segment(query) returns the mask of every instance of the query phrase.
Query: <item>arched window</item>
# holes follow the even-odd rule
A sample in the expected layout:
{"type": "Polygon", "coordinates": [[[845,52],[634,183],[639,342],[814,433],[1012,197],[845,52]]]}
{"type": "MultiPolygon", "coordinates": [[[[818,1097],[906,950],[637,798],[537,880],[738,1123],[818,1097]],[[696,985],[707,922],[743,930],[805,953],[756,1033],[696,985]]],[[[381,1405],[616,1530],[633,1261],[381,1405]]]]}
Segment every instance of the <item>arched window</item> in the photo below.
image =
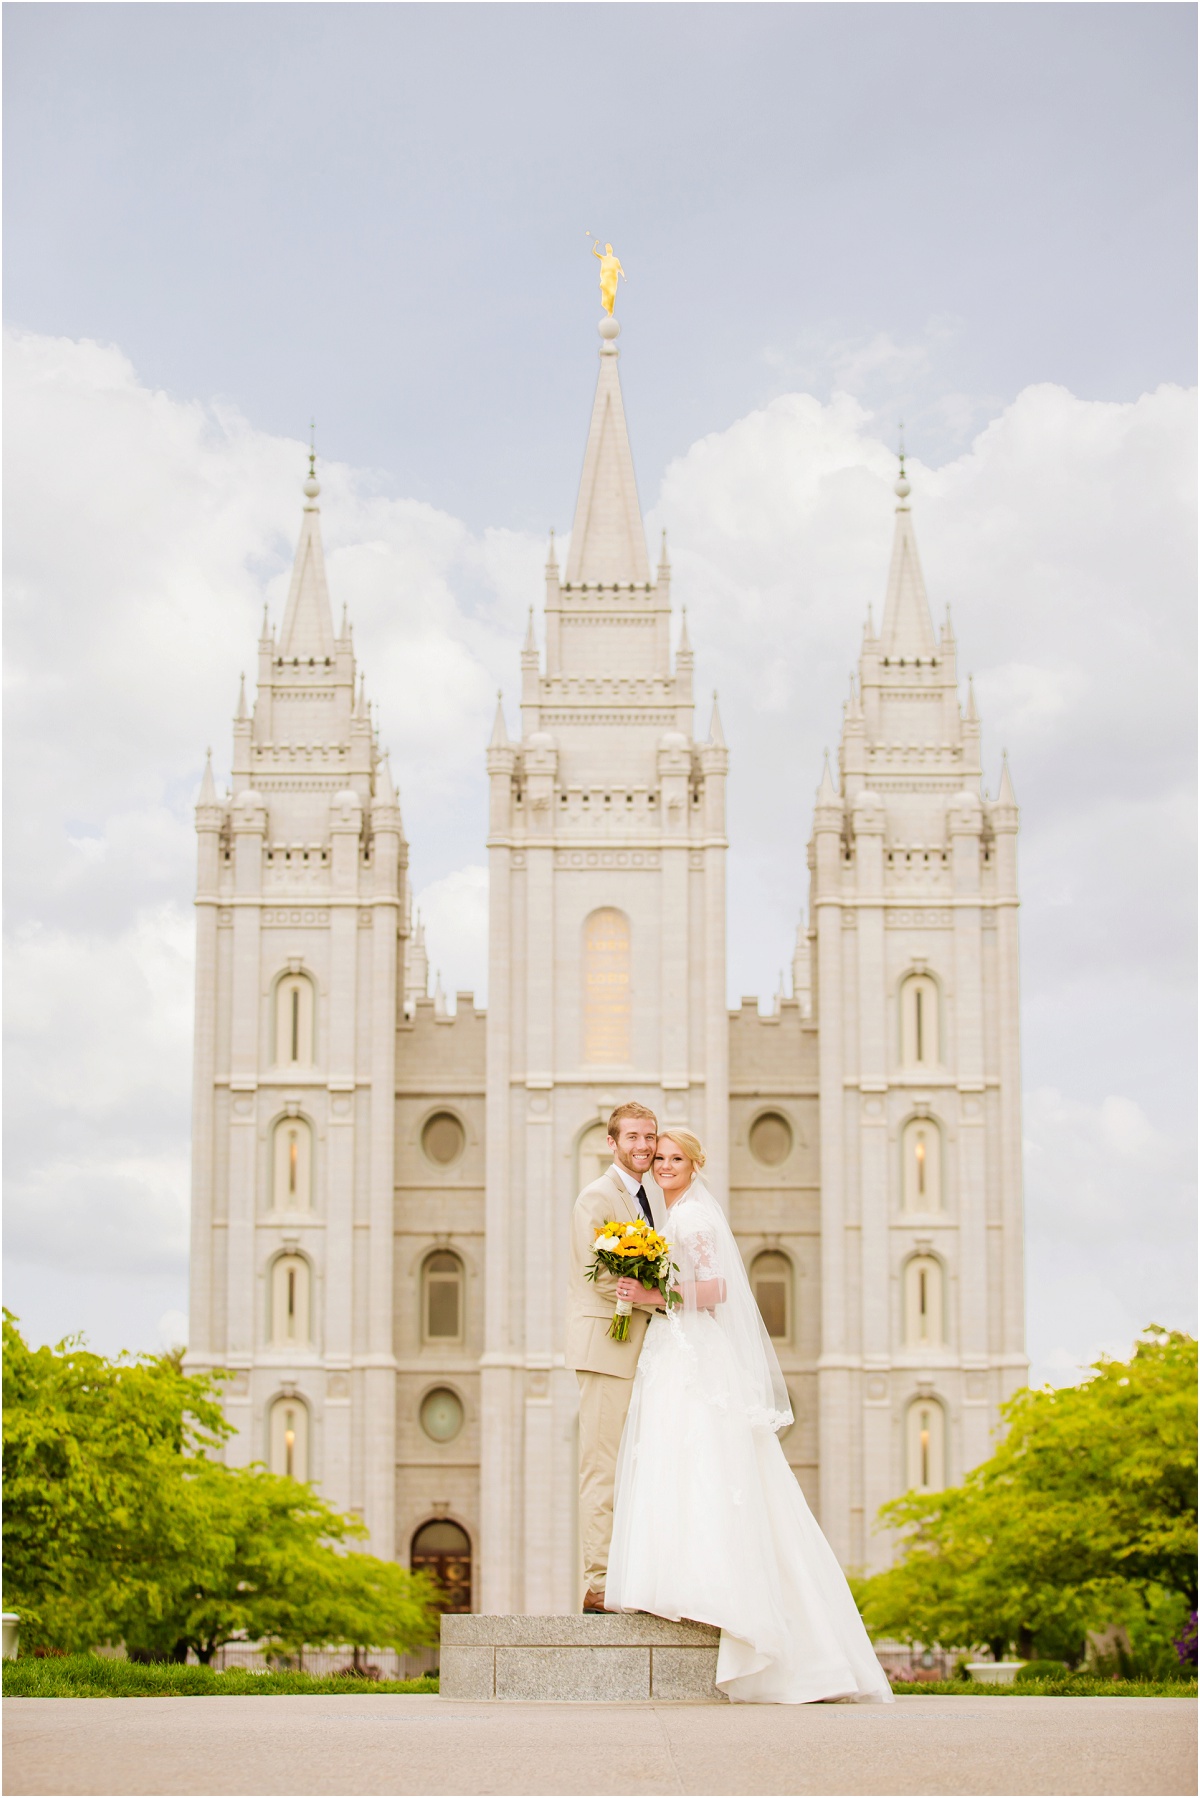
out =
{"type": "Polygon", "coordinates": [[[315,996],[312,981],[305,974],[290,973],[279,979],[276,989],[275,1024],[275,1063],[279,1066],[310,1066],[315,1058],[315,996]]]}
{"type": "Polygon", "coordinates": [[[306,1347],[310,1340],[310,1271],[308,1262],[300,1255],[286,1254],[277,1258],[272,1267],[271,1288],[271,1344],[278,1348],[306,1347]]]}
{"type": "Polygon", "coordinates": [[[908,977],[901,988],[901,1050],[903,1066],[910,1068],[932,1068],[940,1065],[939,993],[936,983],[928,974],[915,974],[908,977]]]}
{"type": "Polygon", "coordinates": [[[907,1486],[918,1491],[940,1491],[946,1485],[945,1470],[944,1413],[939,1402],[931,1398],[919,1398],[909,1406],[906,1423],[907,1486]]]}
{"type": "Polygon", "coordinates": [[[629,920],[622,911],[607,906],[590,914],[584,926],[583,983],[583,1061],[589,1064],[626,1065],[631,1061],[631,957],[629,920]]]}
{"type": "Polygon", "coordinates": [[[445,1344],[462,1341],[464,1332],[464,1271],[462,1262],[454,1252],[439,1250],[428,1256],[422,1270],[423,1295],[422,1300],[423,1335],[426,1342],[445,1344]]]}
{"type": "Polygon", "coordinates": [[[412,1538],[410,1564],[413,1572],[424,1571],[432,1575],[441,1590],[440,1611],[465,1614],[471,1610],[471,1578],[472,1572],[470,1539],[462,1528],[444,1517],[426,1523],[418,1529],[412,1538]]]}
{"type": "Polygon", "coordinates": [[[906,1123],[902,1135],[903,1208],[908,1212],[927,1213],[940,1211],[942,1207],[941,1168],[941,1141],[939,1128],[931,1119],[913,1118],[906,1123]]]}
{"type": "Polygon", "coordinates": [[[613,1165],[613,1154],[608,1145],[606,1124],[598,1123],[587,1128],[579,1142],[577,1152],[577,1191],[602,1176],[605,1171],[613,1165]]]}
{"type": "Polygon", "coordinates": [[[787,1256],[778,1252],[763,1252],[754,1259],[751,1269],[751,1284],[758,1307],[768,1334],[773,1340],[786,1341],[791,1337],[792,1283],[792,1266],[787,1256]]]}
{"type": "Polygon", "coordinates": [[[918,1255],[911,1258],[904,1269],[904,1338],[906,1346],[913,1348],[940,1347],[943,1343],[943,1274],[940,1262],[930,1255],[918,1255]]]}
{"type": "Polygon", "coordinates": [[[272,1196],[274,1209],[281,1211],[310,1210],[312,1198],[312,1133],[310,1124],[301,1117],[285,1117],[276,1124],[274,1135],[272,1196]]]}
{"type": "Polygon", "coordinates": [[[269,1465],[274,1473],[287,1476],[303,1482],[308,1479],[308,1414],[306,1405],[298,1398],[285,1396],[275,1400],[271,1408],[269,1434],[269,1465]]]}

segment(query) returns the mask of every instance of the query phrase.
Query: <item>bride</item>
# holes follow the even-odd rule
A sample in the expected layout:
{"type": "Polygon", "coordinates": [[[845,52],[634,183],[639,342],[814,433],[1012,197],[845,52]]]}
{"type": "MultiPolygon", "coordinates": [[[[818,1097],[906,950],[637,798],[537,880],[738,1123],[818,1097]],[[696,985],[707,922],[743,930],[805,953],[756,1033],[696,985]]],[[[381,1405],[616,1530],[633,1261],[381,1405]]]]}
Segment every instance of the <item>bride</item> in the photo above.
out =
{"type": "Polygon", "coordinates": [[[793,1421],[789,1399],[728,1222],[698,1174],[706,1157],[692,1133],[677,1129],[658,1138],[652,1172],[669,1209],[667,1225],[682,1303],[666,1310],[659,1293],[626,1276],[617,1285],[617,1297],[660,1308],[645,1338],[619,1452],[612,1538],[605,1595],[606,1608],[709,1623],[722,1630],[715,1683],[734,1701],[796,1703],[838,1699],[893,1701],[886,1677],[878,1664],[841,1569],[810,1511],[775,1434],[793,1421]]]}

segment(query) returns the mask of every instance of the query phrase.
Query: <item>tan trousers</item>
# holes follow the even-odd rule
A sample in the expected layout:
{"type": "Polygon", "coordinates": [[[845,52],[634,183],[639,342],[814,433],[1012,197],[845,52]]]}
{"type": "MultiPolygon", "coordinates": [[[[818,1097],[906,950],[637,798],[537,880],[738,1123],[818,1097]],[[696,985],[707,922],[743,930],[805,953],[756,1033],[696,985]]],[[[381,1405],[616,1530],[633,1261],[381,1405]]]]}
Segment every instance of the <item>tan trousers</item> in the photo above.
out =
{"type": "Polygon", "coordinates": [[[579,1422],[579,1510],[580,1536],[584,1568],[585,1590],[604,1591],[612,1529],[616,1460],[632,1392],[633,1379],[586,1371],[577,1371],[580,1393],[579,1422]]]}

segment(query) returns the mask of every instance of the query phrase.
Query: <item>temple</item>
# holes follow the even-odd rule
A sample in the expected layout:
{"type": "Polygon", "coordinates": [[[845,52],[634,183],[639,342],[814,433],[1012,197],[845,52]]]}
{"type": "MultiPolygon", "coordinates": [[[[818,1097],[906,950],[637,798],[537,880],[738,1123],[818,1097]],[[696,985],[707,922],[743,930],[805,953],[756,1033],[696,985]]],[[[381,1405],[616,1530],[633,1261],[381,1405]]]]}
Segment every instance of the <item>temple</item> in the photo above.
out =
{"type": "Polygon", "coordinates": [[[806,923],[798,931],[791,996],[729,1009],[726,993],[727,748],[715,699],[696,725],[692,651],[665,550],[650,567],[621,392],[616,320],[607,318],[565,573],[551,542],[543,604],[520,653],[519,718],[479,719],[489,785],[490,960],[487,1014],[462,992],[452,1013],[430,983],[396,787],[373,728],[348,626],[334,632],[311,465],[291,589],[278,632],[264,622],[253,706],[237,705],[230,795],[206,772],[199,799],[190,1369],[227,1368],[228,1458],[312,1479],[334,1505],[363,1517],[374,1552],[435,1571],[452,1609],[555,1613],[579,1607],[574,1378],[561,1364],[566,1226],[575,1192],[607,1162],[603,1121],[618,1098],[634,1096],[701,1135],[790,1388],[796,1420],[783,1442],[790,1464],[845,1567],[880,1567],[891,1546],[871,1525],[881,1503],[907,1488],[938,1490],[986,1456],[1002,1402],[1024,1379],[1015,796],[1005,764],[995,800],[984,797],[974,694],[962,703],[950,622],[935,630],[921,571],[902,460],[881,632],[867,623],[835,768],[824,765],[812,814],[806,923]]]}

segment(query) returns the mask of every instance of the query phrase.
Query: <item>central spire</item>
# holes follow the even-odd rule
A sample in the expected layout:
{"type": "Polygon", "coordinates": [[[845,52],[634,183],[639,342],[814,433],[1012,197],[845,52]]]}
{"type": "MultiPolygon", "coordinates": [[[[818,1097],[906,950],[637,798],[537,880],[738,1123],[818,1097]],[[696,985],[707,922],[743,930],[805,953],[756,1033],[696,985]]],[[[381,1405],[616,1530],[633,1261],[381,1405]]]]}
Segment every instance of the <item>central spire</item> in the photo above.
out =
{"type": "Polygon", "coordinates": [[[335,646],[332,616],[320,530],[318,499],[321,489],[315,475],[315,449],[310,451],[308,476],[304,484],[305,502],[301,532],[296,554],[281,634],[280,653],[287,660],[323,662],[333,655],[335,646]]]}
{"type": "Polygon", "coordinates": [[[899,476],[893,489],[899,502],[896,508],[896,521],[880,645],[881,652],[888,660],[932,658],[936,651],[932,620],[917,548],[909,499],[911,488],[905,472],[905,454],[902,447],[899,453],[899,476]]]}
{"type": "Polygon", "coordinates": [[[612,317],[603,318],[599,327],[602,340],[600,367],[571,538],[565,581],[568,586],[644,586],[649,582],[650,572],[618,372],[616,341],[621,325],[612,317]]]}

